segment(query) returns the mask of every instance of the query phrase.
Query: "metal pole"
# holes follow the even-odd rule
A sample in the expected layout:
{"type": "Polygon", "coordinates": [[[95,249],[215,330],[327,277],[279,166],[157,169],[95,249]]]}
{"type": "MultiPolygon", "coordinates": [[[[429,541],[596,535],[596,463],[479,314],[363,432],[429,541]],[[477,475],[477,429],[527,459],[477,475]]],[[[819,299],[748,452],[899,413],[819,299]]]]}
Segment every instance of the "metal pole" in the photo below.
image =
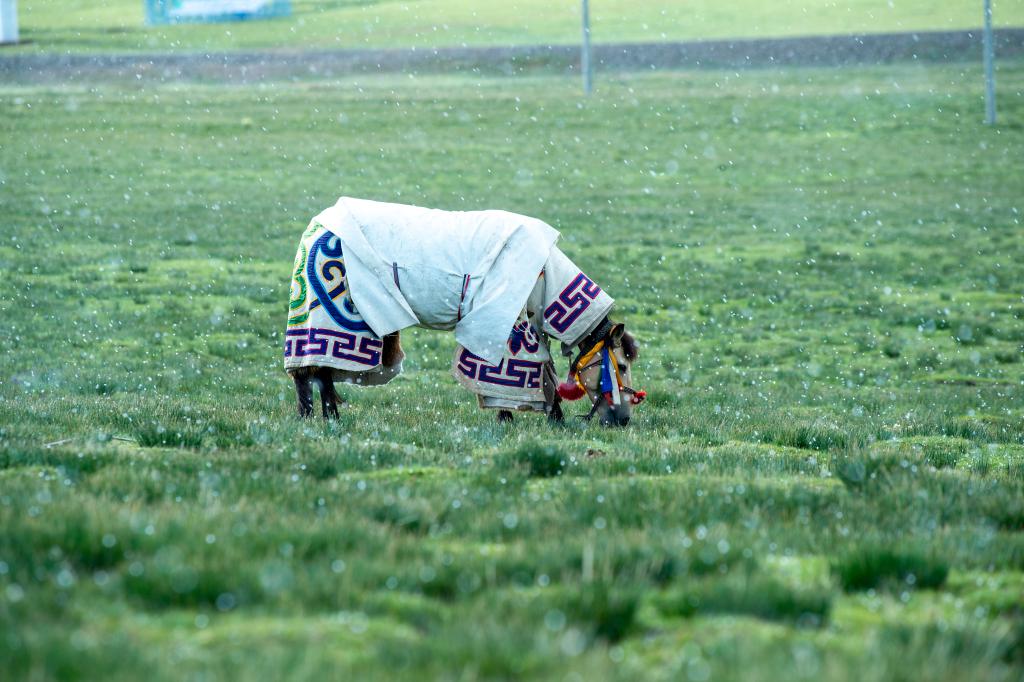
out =
{"type": "Polygon", "coordinates": [[[992,15],[991,0],[984,0],[984,21],[983,44],[983,53],[986,88],[985,94],[986,106],[986,123],[993,126],[996,122],[996,112],[994,70],[994,45],[992,23],[992,15]]]}
{"type": "Polygon", "coordinates": [[[582,35],[581,58],[581,68],[583,75],[583,79],[584,93],[589,96],[592,91],[592,74],[590,40],[589,0],[582,0],[582,35]]]}

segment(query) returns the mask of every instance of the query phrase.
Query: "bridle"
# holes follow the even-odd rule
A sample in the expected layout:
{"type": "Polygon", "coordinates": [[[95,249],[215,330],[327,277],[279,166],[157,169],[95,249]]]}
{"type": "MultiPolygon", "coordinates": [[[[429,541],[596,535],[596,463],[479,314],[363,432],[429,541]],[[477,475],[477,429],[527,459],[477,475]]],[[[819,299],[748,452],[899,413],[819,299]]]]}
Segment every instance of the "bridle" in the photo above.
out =
{"type": "Polygon", "coordinates": [[[625,394],[633,405],[639,405],[646,397],[646,391],[634,389],[624,385],[618,363],[614,356],[611,337],[612,323],[605,318],[595,331],[588,336],[580,345],[580,352],[570,365],[567,381],[558,387],[559,396],[567,400],[576,400],[586,395],[593,402],[589,413],[581,418],[591,420],[600,407],[603,399],[611,408],[620,405],[625,394]],[[590,388],[582,381],[581,373],[598,365],[602,366],[598,386],[590,388]]]}

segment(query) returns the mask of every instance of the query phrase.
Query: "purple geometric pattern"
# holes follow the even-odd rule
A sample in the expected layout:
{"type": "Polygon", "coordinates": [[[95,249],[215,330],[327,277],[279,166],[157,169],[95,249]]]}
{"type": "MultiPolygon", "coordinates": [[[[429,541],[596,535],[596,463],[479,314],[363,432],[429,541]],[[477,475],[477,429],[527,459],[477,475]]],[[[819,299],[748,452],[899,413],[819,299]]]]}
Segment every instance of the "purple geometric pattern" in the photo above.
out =
{"type": "Polygon", "coordinates": [[[306,330],[287,330],[284,348],[284,357],[331,356],[372,367],[377,367],[381,363],[382,341],[371,337],[327,329],[310,328],[306,330]]]}
{"type": "Polygon", "coordinates": [[[552,327],[560,333],[564,333],[580,316],[589,307],[591,302],[601,293],[601,288],[581,272],[560,294],[557,299],[547,307],[544,313],[544,317],[552,327]]]}
{"type": "Polygon", "coordinates": [[[496,366],[490,365],[482,358],[475,355],[466,349],[462,349],[457,368],[464,376],[472,380],[503,386],[521,388],[540,388],[541,380],[542,362],[531,361],[513,358],[505,358],[496,366]]]}

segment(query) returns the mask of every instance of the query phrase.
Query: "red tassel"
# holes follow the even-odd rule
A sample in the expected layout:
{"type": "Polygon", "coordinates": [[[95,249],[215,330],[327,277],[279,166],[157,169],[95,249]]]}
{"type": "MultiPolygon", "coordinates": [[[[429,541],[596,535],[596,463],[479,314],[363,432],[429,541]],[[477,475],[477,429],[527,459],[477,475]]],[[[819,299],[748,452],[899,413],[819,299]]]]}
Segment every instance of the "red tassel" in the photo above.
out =
{"type": "Polygon", "coordinates": [[[632,404],[637,405],[641,403],[647,397],[647,392],[643,390],[636,391],[631,398],[632,404]]]}
{"type": "Polygon", "coordinates": [[[567,381],[559,384],[557,388],[557,393],[563,400],[570,401],[578,400],[585,396],[585,390],[579,386],[575,381],[567,381]]]}

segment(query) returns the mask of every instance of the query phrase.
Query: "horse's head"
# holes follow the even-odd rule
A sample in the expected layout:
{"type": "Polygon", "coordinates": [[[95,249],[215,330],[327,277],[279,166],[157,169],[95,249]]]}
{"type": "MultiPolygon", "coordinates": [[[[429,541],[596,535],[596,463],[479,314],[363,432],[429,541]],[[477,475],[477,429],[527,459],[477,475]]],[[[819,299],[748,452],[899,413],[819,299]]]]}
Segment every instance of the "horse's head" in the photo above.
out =
{"type": "Polygon", "coordinates": [[[593,404],[588,419],[598,415],[601,424],[607,426],[626,426],[630,421],[633,406],[640,403],[646,396],[646,392],[633,390],[631,367],[638,354],[638,345],[634,337],[625,331],[624,324],[614,324],[606,335],[575,360],[571,369],[569,381],[559,386],[559,395],[570,400],[581,398],[584,392],[593,404]]]}

